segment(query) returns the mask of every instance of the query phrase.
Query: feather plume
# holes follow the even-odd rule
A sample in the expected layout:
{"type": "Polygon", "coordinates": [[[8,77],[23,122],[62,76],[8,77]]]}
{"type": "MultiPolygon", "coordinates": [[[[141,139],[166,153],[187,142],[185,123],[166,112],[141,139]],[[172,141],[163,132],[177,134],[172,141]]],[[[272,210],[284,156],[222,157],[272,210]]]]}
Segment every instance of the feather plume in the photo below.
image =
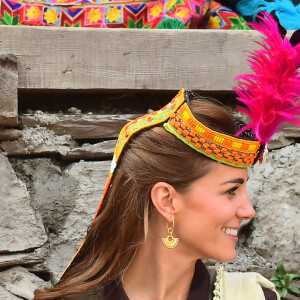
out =
{"type": "Polygon", "coordinates": [[[263,43],[257,42],[263,48],[250,53],[249,63],[255,74],[247,74],[238,76],[234,79],[240,80],[237,87],[233,88],[236,92],[239,100],[247,106],[239,106],[238,110],[250,116],[251,122],[238,131],[237,135],[250,128],[254,133],[258,140],[265,144],[270,140],[272,136],[284,126],[284,123],[289,122],[300,126],[300,107],[298,103],[300,92],[300,75],[297,69],[299,67],[300,57],[298,46],[293,47],[288,39],[280,34],[278,25],[271,15],[263,11],[261,16],[257,16],[259,21],[250,25],[264,35],[263,43]]]}

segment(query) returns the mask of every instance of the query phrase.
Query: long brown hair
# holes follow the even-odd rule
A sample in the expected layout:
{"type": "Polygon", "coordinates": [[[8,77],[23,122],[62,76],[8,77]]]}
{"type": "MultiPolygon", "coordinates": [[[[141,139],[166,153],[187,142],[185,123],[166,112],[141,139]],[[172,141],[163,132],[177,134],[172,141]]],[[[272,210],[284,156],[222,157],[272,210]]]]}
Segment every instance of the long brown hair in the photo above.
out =
{"type": "MultiPolygon", "coordinates": [[[[70,294],[78,293],[92,289],[98,286],[103,286],[114,280],[121,278],[132,261],[138,247],[145,239],[148,228],[148,222],[153,206],[150,195],[152,186],[158,182],[166,182],[179,191],[184,191],[195,180],[205,175],[210,168],[212,160],[190,148],[167,131],[161,125],[142,132],[135,136],[126,147],[113,179],[113,183],[102,206],[100,215],[96,218],[89,228],[85,243],[80,253],[60,281],[55,287],[43,290],[35,291],[35,300],[54,299],[70,294]]],[[[229,112],[222,106],[210,101],[192,100],[191,105],[195,116],[209,127],[231,134],[236,132],[235,124],[229,112]]]]}

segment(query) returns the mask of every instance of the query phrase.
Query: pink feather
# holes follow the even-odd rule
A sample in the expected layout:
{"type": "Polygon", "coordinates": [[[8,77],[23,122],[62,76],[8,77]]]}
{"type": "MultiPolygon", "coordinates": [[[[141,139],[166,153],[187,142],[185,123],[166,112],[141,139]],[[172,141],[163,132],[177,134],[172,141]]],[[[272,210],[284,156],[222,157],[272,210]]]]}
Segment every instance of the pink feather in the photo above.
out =
{"type": "Polygon", "coordinates": [[[294,123],[300,127],[300,120],[296,117],[300,117],[300,107],[298,103],[300,92],[300,75],[297,70],[300,60],[300,52],[299,45],[293,48],[289,41],[285,36],[283,39],[279,32],[278,25],[270,14],[263,12],[263,17],[259,16],[260,22],[251,24],[252,27],[262,33],[265,37],[262,43],[258,43],[263,48],[251,53],[249,61],[250,65],[255,74],[243,74],[235,78],[240,80],[237,87],[233,88],[237,94],[237,99],[246,105],[246,108],[239,105],[238,110],[250,116],[251,122],[240,130],[237,135],[250,128],[255,134],[256,138],[264,144],[268,142],[274,134],[282,128],[286,122],[294,123]]]}

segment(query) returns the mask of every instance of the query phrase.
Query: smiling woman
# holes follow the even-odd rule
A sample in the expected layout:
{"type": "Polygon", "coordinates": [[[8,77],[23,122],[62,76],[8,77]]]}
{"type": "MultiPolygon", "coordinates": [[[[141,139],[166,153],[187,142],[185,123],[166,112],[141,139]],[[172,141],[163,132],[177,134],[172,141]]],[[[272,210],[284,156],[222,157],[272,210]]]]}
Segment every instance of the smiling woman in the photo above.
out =
{"type": "MultiPolygon", "coordinates": [[[[143,299],[167,299],[178,300],[206,299],[219,292],[214,287],[201,259],[211,258],[224,262],[232,261],[236,257],[235,246],[238,239],[237,233],[242,221],[254,217],[255,212],[249,201],[246,191],[247,167],[259,159],[263,148],[259,141],[234,136],[238,129],[231,115],[223,105],[210,99],[203,99],[191,92],[183,89],[170,103],[160,110],[133,121],[126,125],[120,134],[105,192],[85,241],[55,288],[35,292],[35,299],[143,299]]],[[[269,289],[265,290],[255,282],[263,297],[269,293],[269,299],[277,299],[276,294],[269,289]]]]}
{"type": "MultiPolygon", "coordinates": [[[[211,278],[201,259],[211,258],[224,262],[232,261],[236,255],[235,247],[241,222],[254,217],[255,212],[247,196],[246,183],[248,178],[247,167],[263,160],[266,143],[282,122],[289,120],[300,123],[294,116],[300,113],[297,96],[300,92],[300,77],[296,70],[300,60],[293,48],[285,39],[283,44],[281,34],[273,31],[278,25],[267,15],[261,30],[268,36],[266,40],[276,48],[277,60],[287,60],[281,70],[277,67],[270,79],[265,74],[272,71],[270,66],[261,67],[264,75],[247,75],[237,91],[241,99],[250,109],[240,108],[252,117],[252,122],[240,129],[240,122],[234,119],[224,106],[214,100],[201,98],[193,92],[182,89],[174,99],[161,109],[132,121],[124,126],[119,136],[109,176],[104,193],[85,240],[55,287],[35,292],[35,299],[104,300],[197,300],[246,300],[280,299],[272,283],[257,273],[228,273],[218,266],[215,276],[211,278]],[[279,81],[272,79],[287,76],[285,84],[277,86],[279,81]],[[269,107],[274,112],[270,121],[266,112],[269,107]]],[[[260,51],[253,66],[254,71],[264,64],[274,55],[266,46],[264,52],[260,51]]]]}

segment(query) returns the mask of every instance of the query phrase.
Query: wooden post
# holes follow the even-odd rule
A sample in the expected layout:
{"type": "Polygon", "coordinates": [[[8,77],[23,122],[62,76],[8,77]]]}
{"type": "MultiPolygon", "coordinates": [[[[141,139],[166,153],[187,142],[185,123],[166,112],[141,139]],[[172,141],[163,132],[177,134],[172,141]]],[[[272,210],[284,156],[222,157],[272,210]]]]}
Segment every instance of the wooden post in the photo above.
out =
{"type": "Polygon", "coordinates": [[[18,77],[17,60],[16,56],[2,53],[0,56],[0,126],[13,127],[17,126],[18,122],[18,95],[17,91],[18,87],[18,77]]]}

